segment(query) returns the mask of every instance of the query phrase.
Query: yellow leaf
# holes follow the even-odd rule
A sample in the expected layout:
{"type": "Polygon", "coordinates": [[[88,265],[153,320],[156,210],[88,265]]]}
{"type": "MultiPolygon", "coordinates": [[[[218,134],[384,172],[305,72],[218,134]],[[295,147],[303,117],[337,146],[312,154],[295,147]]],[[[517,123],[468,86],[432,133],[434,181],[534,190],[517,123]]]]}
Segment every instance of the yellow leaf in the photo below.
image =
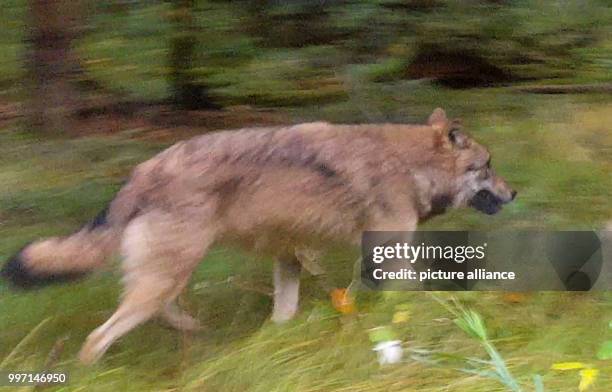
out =
{"type": "Polygon", "coordinates": [[[552,371],[553,370],[573,370],[584,369],[588,367],[589,366],[585,364],[580,362],[564,362],[562,363],[556,363],[551,366],[552,371]]]}
{"type": "Polygon", "coordinates": [[[514,303],[522,303],[529,299],[529,295],[525,293],[517,292],[509,292],[504,294],[502,298],[505,302],[514,303]]]}
{"type": "Polygon", "coordinates": [[[332,290],[331,295],[332,303],[333,307],[341,313],[346,314],[350,314],[355,312],[356,310],[354,299],[348,293],[347,289],[342,288],[332,290]]]}
{"type": "Polygon", "coordinates": [[[580,371],[580,376],[581,378],[579,386],[579,392],[583,392],[589,389],[593,385],[596,380],[600,370],[591,368],[589,369],[584,369],[580,371]]]}
{"type": "Polygon", "coordinates": [[[392,319],[392,323],[394,323],[394,324],[407,322],[410,316],[410,312],[406,311],[399,311],[395,312],[392,319]]]}

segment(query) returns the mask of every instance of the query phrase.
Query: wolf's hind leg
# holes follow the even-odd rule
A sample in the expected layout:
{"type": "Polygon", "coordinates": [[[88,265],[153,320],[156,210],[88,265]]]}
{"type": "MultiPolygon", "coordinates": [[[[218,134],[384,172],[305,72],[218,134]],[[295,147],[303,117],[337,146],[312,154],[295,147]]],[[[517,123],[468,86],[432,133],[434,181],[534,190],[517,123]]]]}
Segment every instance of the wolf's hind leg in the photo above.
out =
{"type": "Polygon", "coordinates": [[[298,259],[292,255],[277,258],[274,263],[274,304],[272,320],[277,323],[281,323],[289,320],[294,316],[298,309],[300,276],[301,270],[301,265],[298,259]]]}
{"type": "Polygon", "coordinates": [[[125,230],[122,245],[124,257],[125,294],[119,307],[109,320],[90,334],[80,353],[80,360],[85,363],[92,363],[100,358],[113,342],[135,327],[156,315],[165,313],[164,309],[173,303],[187,283],[193,270],[214,240],[212,231],[199,226],[188,219],[182,219],[176,215],[152,212],[135,219],[125,230]]]}
{"type": "MultiPolygon", "coordinates": [[[[187,266],[181,273],[177,273],[175,280],[175,285],[173,290],[166,298],[166,302],[160,312],[161,319],[167,323],[171,327],[180,331],[197,331],[201,329],[200,322],[180,308],[177,302],[178,297],[188,284],[194,268],[197,266],[197,262],[202,259],[203,255],[198,258],[194,258],[195,262],[191,267],[187,266]]],[[[205,241],[213,241],[208,239],[205,241]]]]}
{"type": "Polygon", "coordinates": [[[89,335],[79,354],[79,358],[83,363],[88,364],[96,362],[106,351],[114,341],[125,334],[138,325],[146,321],[159,311],[159,307],[160,299],[158,294],[160,290],[168,289],[167,282],[160,281],[156,279],[139,279],[138,283],[134,284],[125,295],[121,304],[115,313],[108,320],[89,335]]]}
{"type": "Polygon", "coordinates": [[[298,259],[303,269],[304,269],[313,276],[317,276],[325,274],[325,270],[319,263],[322,257],[323,252],[309,248],[296,248],[295,253],[296,258],[298,259]]]}
{"type": "Polygon", "coordinates": [[[197,331],[201,329],[199,321],[188,314],[188,313],[181,309],[177,303],[177,296],[183,291],[189,280],[190,274],[185,277],[184,281],[176,287],[173,293],[168,297],[168,301],[161,311],[160,316],[169,326],[180,331],[197,331]]]}

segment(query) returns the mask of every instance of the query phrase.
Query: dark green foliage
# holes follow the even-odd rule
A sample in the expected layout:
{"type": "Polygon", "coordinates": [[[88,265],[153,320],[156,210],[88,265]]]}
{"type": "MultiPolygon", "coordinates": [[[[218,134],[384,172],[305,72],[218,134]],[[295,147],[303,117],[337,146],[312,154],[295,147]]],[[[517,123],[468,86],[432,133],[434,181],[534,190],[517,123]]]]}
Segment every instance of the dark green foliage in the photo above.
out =
{"type": "MultiPolygon", "coordinates": [[[[125,91],[144,99],[172,98],[181,107],[204,107],[219,104],[299,105],[303,103],[347,99],[356,83],[432,78],[452,87],[467,87],[528,81],[539,84],[611,81],[612,68],[612,6],[609,2],[593,0],[542,1],[532,0],[508,1],[392,0],[294,1],[244,0],[238,1],[216,0],[100,2],[96,4],[95,13],[88,16],[86,34],[75,44],[89,77],[112,90],[125,91]]],[[[13,89],[22,73],[24,23],[26,4],[24,0],[12,0],[3,3],[0,15],[3,33],[0,37],[0,87],[13,89]]]]}
{"type": "Polygon", "coordinates": [[[604,1],[546,1],[528,0],[514,1],[386,0],[320,1],[193,0],[186,7],[183,2],[136,2],[124,11],[100,12],[92,19],[91,32],[80,45],[87,58],[94,60],[88,68],[96,78],[146,98],[171,95],[176,101],[205,107],[213,96],[216,103],[295,106],[303,103],[346,99],[356,83],[427,78],[436,80],[447,86],[459,88],[528,82],[542,84],[610,81],[612,73],[612,6],[604,1]],[[352,72],[357,69],[359,78],[352,72]]]}

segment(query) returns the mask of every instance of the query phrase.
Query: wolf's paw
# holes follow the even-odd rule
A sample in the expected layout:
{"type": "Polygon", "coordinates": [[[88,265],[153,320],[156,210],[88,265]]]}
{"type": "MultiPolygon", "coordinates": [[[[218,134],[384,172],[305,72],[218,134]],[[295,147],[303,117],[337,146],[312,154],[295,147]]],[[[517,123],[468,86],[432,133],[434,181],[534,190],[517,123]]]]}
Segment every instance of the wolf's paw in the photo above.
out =
{"type": "Polygon", "coordinates": [[[162,319],[171,327],[181,331],[192,332],[196,332],[202,330],[202,328],[198,320],[195,319],[185,312],[179,309],[175,306],[168,306],[161,314],[162,319]]]}
{"type": "Polygon", "coordinates": [[[104,348],[100,349],[101,337],[99,336],[95,336],[94,337],[92,333],[87,339],[85,343],[81,349],[78,356],[80,362],[85,365],[91,365],[98,361],[102,356],[106,350],[104,348]]]}
{"type": "Polygon", "coordinates": [[[287,322],[291,320],[295,315],[295,311],[281,311],[275,310],[272,315],[270,320],[276,324],[282,324],[287,322]]]}

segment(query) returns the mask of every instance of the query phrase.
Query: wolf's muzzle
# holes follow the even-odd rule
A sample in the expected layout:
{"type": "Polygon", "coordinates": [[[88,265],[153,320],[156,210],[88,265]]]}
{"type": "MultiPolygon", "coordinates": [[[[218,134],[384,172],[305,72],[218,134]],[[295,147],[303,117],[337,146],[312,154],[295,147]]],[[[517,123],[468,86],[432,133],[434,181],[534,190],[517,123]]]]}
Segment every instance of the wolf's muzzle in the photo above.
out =
{"type": "Polygon", "coordinates": [[[486,214],[491,215],[495,214],[501,210],[504,203],[501,199],[491,192],[487,190],[481,190],[470,200],[469,205],[478,210],[486,214]]]}

